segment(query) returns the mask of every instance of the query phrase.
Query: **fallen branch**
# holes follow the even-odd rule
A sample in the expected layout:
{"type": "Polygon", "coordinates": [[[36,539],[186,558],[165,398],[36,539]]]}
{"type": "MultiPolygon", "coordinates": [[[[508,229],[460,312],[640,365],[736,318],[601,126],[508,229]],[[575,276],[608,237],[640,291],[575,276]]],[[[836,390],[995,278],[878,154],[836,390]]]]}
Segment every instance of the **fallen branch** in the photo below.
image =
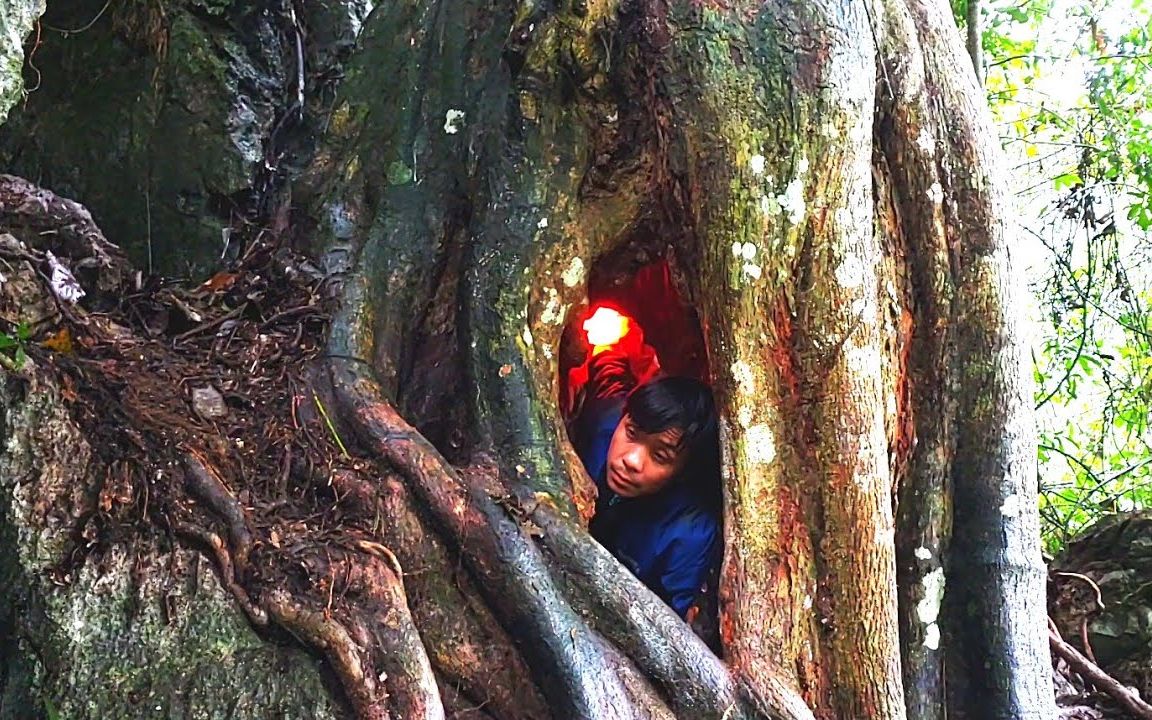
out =
{"type": "Polygon", "coordinates": [[[1049,640],[1053,653],[1065,661],[1072,670],[1076,672],[1098,689],[1112,697],[1129,713],[1144,720],[1152,720],[1152,706],[1145,702],[1134,692],[1109,675],[1074,648],[1062,640],[1052,626],[1050,619],[1049,640]]]}

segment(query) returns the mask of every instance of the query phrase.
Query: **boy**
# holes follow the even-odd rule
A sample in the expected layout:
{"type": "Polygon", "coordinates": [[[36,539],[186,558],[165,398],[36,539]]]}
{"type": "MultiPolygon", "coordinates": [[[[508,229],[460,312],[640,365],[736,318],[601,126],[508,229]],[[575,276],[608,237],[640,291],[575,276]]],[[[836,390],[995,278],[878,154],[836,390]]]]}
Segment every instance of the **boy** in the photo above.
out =
{"type": "Polygon", "coordinates": [[[682,617],[686,618],[721,557],[719,456],[717,422],[712,393],[706,384],[686,377],[659,377],[637,385],[625,346],[606,348],[597,347],[589,363],[589,376],[584,404],[573,428],[576,450],[599,491],[590,533],[682,617]]]}

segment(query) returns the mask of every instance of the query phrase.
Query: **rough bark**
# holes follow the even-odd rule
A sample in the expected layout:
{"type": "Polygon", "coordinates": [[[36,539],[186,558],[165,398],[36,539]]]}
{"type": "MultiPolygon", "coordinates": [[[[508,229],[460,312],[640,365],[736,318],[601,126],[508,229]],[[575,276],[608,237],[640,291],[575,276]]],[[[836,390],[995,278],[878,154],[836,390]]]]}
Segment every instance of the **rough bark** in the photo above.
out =
{"type": "MultiPolygon", "coordinates": [[[[7,4],[0,16],[0,123],[7,118],[9,110],[23,97],[24,89],[23,67],[25,54],[24,49],[24,40],[32,30],[39,16],[44,12],[45,0],[19,0],[7,4]]],[[[34,53],[37,45],[34,41],[30,52],[34,53]]]]}
{"type": "Polygon", "coordinates": [[[966,48],[973,67],[978,87],[984,87],[984,60],[982,42],[982,5],[980,0],[971,0],[967,3],[965,29],[966,33],[966,48]]]}
{"type": "MultiPolygon", "coordinates": [[[[1039,717],[1051,707],[1037,587],[1039,566],[1030,456],[998,160],[960,42],[940,3],[580,1],[560,6],[407,1],[367,9],[356,2],[265,9],[192,2],[127,16],[160,24],[103,27],[97,37],[144,52],[130,77],[147,68],[166,79],[135,103],[107,104],[138,119],[144,159],[128,173],[147,200],[137,219],[173,211],[182,190],[245,199],[226,214],[198,211],[227,236],[224,273],[184,296],[142,285],[98,235],[75,231],[79,209],[49,196],[45,222],[17,211],[39,191],[5,179],[13,194],[0,223],[27,243],[2,245],[26,281],[0,285],[12,307],[20,289],[46,330],[63,327],[82,340],[74,360],[31,348],[36,364],[10,381],[69,384],[113,398],[130,456],[135,532],[157,529],[202,552],[251,624],[265,634],[294,638],[323,658],[334,691],[358,718],[940,717],[987,707],[994,717],[1039,717]],[[723,662],[586,534],[590,486],[568,444],[558,401],[562,333],[583,309],[593,277],[624,276],[662,258],[699,318],[723,417],[726,549],[721,586],[723,662]],[[196,176],[198,144],[169,156],[171,184],[157,187],[149,158],[173,140],[157,132],[187,109],[174,88],[195,74],[170,59],[177,39],[207,38],[204,56],[224,79],[217,111],[247,67],[270,67],[247,125],[259,144],[207,130],[207,145],[232,157],[226,182],[196,176]],[[273,413],[254,421],[193,419],[176,367],[181,353],[197,355],[241,399],[260,392],[273,413]],[[76,308],[53,301],[43,287],[50,249],[67,260],[93,296],[76,308]],[[251,22],[267,31],[242,48],[228,39],[251,22]],[[117,291],[167,318],[131,315],[117,291]],[[286,252],[286,245],[312,250],[317,264],[286,252]],[[148,381],[122,389],[127,372],[148,381]]],[[[10,128],[4,144],[46,176],[80,166],[77,195],[111,218],[117,211],[84,170],[91,148],[52,145],[54,93],[10,128]]],[[[123,533],[77,556],[82,568],[132,540],[122,524],[123,533]]],[[[59,69],[92,55],[57,47],[59,69]]]]}

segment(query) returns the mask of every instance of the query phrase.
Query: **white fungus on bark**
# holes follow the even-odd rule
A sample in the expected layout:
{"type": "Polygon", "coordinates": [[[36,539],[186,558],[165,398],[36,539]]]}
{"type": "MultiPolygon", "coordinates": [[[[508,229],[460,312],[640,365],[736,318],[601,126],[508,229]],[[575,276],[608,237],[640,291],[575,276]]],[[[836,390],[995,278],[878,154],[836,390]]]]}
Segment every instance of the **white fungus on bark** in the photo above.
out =
{"type": "Polygon", "coordinates": [[[1003,501],[999,509],[1002,514],[1006,517],[1016,517],[1022,512],[1023,506],[1021,497],[1017,494],[1009,494],[1003,501]]]}
{"type": "Polygon", "coordinates": [[[927,191],[927,197],[935,204],[942,204],[944,196],[942,187],[939,182],[934,182],[927,191]]]}
{"type": "Polygon", "coordinates": [[[802,178],[798,177],[791,181],[783,193],[776,198],[783,212],[792,224],[798,224],[803,220],[805,212],[804,185],[802,178]]]}
{"type": "Polygon", "coordinates": [[[462,126],[466,115],[466,112],[456,109],[450,109],[446,112],[445,121],[443,129],[446,134],[454,134],[458,133],[462,126]]]}
{"type": "Polygon", "coordinates": [[[931,154],[935,152],[935,140],[927,128],[922,127],[917,137],[916,144],[923,152],[931,154]]]}
{"type": "Polygon", "coordinates": [[[745,448],[747,460],[751,464],[768,465],[775,459],[776,453],[774,433],[766,424],[761,423],[749,427],[745,434],[745,448]]]}
{"type": "Polygon", "coordinates": [[[585,270],[584,263],[580,257],[574,257],[562,274],[561,278],[565,285],[570,288],[575,287],[583,281],[585,270]]]}
{"type": "Polygon", "coordinates": [[[746,395],[753,395],[755,392],[755,381],[751,366],[747,363],[738,359],[730,367],[733,379],[735,380],[740,392],[746,395]]]}

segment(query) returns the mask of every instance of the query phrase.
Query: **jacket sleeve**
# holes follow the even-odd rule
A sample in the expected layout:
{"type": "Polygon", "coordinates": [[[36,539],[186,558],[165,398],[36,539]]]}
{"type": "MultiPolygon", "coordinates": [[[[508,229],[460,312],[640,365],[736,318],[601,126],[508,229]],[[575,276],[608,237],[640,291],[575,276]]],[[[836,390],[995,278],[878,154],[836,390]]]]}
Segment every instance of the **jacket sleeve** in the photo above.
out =
{"type": "Polygon", "coordinates": [[[632,372],[628,355],[617,346],[596,354],[589,359],[588,399],[624,398],[636,386],[636,380],[632,372]]]}
{"type": "Polygon", "coordinates": [[[590,477],[599,485],[603,474],[610,442],[623,413],[624,400],[634,384],[627,355],[614,347],[592,357],[589,362],[589,375],[586,398],[575,426],[574,446],[590,477]]]}
{"type": "Polygon", "coordinates": [[[665,560],[660,579],[660,583],[665,601],[683,618],[687,613],[698,593],[702,591],[713,563],[719,561],[720,539],[719,527],[713,518],[702,515],[693,518],[676,532],[664,553],[665,560]]]}
{"type": "Polygon", "coordinates": [[[582,418],[579,437],[575,444],[578,455],[590,477],[600,486],[606,463],[608,451],[612,437],[621,418],[623,407],[622,398],[608,398],[594,399],[585,406],[582,418]]]}

